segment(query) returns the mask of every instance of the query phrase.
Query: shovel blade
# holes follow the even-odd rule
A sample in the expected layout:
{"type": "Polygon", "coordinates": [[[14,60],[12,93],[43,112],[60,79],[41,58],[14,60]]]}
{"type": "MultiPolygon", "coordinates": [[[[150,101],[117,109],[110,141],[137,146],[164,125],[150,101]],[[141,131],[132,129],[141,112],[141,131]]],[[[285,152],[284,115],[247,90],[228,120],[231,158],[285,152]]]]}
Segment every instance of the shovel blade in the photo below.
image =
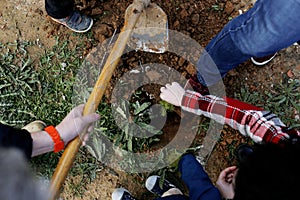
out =
{"type": "MultiPolygon", "coordinates": [[[[152,2],[148,7],[144,9],[139,18],[132,32],[131,38],[127,45],[134,49],[154,53],[164,53],[168,48],[168,42],[169,38],[168,31],[168,23],[167,16],[163,10],[157,5],[152,2]]],[[[131,13],[132,13],[135,6],[132,3],[127,9],[125,15],[125,20],[129,18],[131,13]]]]}

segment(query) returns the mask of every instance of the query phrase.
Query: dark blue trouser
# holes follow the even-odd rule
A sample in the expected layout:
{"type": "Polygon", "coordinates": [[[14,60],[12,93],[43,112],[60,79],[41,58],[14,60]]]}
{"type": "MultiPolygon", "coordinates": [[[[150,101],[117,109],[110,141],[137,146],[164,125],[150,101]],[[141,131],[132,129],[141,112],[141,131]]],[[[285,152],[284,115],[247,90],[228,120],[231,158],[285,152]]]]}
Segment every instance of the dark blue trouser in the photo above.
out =
{"type": "Polygon", "coordinates": [[[170,195],[172,196],[160,197],[154,200],[188,200],[189,198],[183,195],[170,195]]]}
{"type": "Polygon", "coordinates": [[[73,12],[74,0],[45,0],[45,9],[47,13],[50,17],[52,17],[56,19],[59,19],[67,17],[73,12]]]}
{"type": "MultiPolygon", "coordinates": [[[[204,170],[200,163],[198,162],[192,154],[187,154],[182,157],[182,158],[179,163],[179,172],[180,170],[182,180],[184,181],[187,186],[189,190],[189,199],[192,200],[221,200],[221,196],[218,190],[212,183],[206,172],[204,170]]],[[[173,195],[175,196],[170,196],[166,197],[158,198],[158,200],[184,200],[188,199],[185,196],[181,195],[173,195]]]]}

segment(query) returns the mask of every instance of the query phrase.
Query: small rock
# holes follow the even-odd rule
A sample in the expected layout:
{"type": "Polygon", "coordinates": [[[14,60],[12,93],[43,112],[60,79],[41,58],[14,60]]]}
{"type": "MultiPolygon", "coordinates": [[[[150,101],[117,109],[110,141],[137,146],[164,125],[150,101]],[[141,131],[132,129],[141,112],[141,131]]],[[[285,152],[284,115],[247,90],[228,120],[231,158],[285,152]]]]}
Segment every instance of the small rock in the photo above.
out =
{"type": "Polygon", "coordinates": [[[195,25],[199,24],[200,17],[199,14],[193,14],[191,18],[191,21],[193,25],[195,25]]]}
{"type": "Polygon", "coordinates": [[[113,32],[112,28],[109,25],[105,24],[96,24],[93,29],[94,34],[96,39],[101,42],[102,42],[107,38],[111,36],[113,32]]]}
{"type": "Polygon", "coordinates": [[[227,74],[230,76],[236,76],[240,74],[236,71],[234,70],[233,70],[229,71],[227,74]]]}
{"type": "Polygon", "coordinates": [[[91,15],[94,16],[95,15],[99,15],[103,13],[103,10],[101,8],[95,7],[97,8],[92,9],[91,15]]]}
{"type": "Polygon", "coordinates": [[[181,23],[177,20],[178,21],[175,21],[173,25],[174,29],[178,28],[180,24],[181,23]]]}
{"type": "Polygon", "coordinates": [[[132,57],[127,60],[128,63],[132,63],[132,62],[136,61],[136,58],[134,57],[132,57]]]}
{"type": "Polygon", "coordinates": [[[179,14],[179,16],[182,18],[180,19],[188,17],[188,13],[187,10],[183,9],[182,10],[179,14]]]}
{"type": "Polygon", "coordinates": [[[224,11],[228,14],[231,14],[234,10],[235,9],[233,3],[231,1],[227,1],[225,7],[224,11]]]}
{"type": "Polygon", "coordinates": [[[225,139],[227,144],[231,144],[233,141],[233,139],[231,138],[227,138],[225,139]]]}
{"type": "Polygon", "coordinates": [[[182,56],[179,60],[178,65],[182,67],[185,61],[185,60],[182,56]]]}
{"type": "Polygon", "coordinates": [[[196,72],[196,67],[191,63],[190,62],[186,68],[186,71],[190,74],[195,74],[196,72]]]}
{"type": "Polygon", "coordinates": [[[178,57],[176,56],[174,57],[173,58],[173,62],[177,62],[178,61],[178,57]]]}
{"type": "Polygon", "coordinates": [[[289,71],[288,69],[287,75],[289,78],[293,78],[294,75],[291,69],[289,71]]]}

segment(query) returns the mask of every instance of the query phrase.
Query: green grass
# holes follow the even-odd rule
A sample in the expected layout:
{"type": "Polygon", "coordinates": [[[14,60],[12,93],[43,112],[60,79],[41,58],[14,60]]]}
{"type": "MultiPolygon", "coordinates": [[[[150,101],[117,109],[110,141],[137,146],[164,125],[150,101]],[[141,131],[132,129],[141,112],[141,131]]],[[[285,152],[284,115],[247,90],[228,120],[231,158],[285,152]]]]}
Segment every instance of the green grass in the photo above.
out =
{"type": "MultiPolygon", "coordinates": [[[[18,41],[8,44],[0,44],[1,57],[0,80],[0,122],[13,126],[21,128],[28,123],[35,120],[43,120],[48,125],[56,125],[64,118],[73,107],[72,101],[73,91],[73,87],[77,71],[82,64],[83,60],[82,56],[84,49],[82,46],[75,46],[67,41],[57,38],[56,43],[51,50],[44,51],[37,62],[32,61],[26,49],[38,44],[31,42],[24,42],[18,41]]],[[[135,138],[131,136],[135,129],[126,123],[126,119],[122,125],[121,129],[117,126],[112,115],[112,106],[102,101],[99,107],[99,112],[101,116],[101,130],[103,134],[117,145],[127,150],[136,152],[144,150],[152,145],[158,139],[154,137],[149,139],[135,138]]],[[[84,149],[80,151],[72,168],[69,175],[81,177],[80,185],[73,184],[69,185],[74,193],[79,195],[83,193],[84,189],[84,184],[95,178],[96,172],[100,169],[102,165],[84,149]]],[[[122,119],[122,114],[126,113],[125,118],[132,118],[132,123],[136,123],[156,134],[160,134],[161,132],[146,124],[151,120],[148,115],[149,102],[140,103],[138,100],[131,103],[125,100],[119,103],[121,105],[116,111],[122,119]]],[[[51,178],[62,152],[57,154],[53,153],[49,153],[36,157],[32,159],[32,166],[38,175],[44,176],[51,178]]]]}
{"type": "Polygon", "coordinates": [[[211,6],[212,9],[216,11],[218,11],[222,10],[219,5],[215,4],[211,6]]]}
{"type": "Polygon", "coordinates": [[[31,96],[34,96],[38,90],[40,84],[37,72],[33,70],[32,62],[26,50],[27,47],[33,43],[27,42],[14,42],[16,43],[0,44],[1,55],[0,62],[0,114],[1,112],[0,121],[3,123],[13,125],[24,125],[29,118],[34,118],[36,117],[31,110],[27,109],[27,105],[31,100],[27,99],[31,96]]]}
{"type": "MultiPolygon", "coordinates": [[[[55,46],[50,50],[43,52],[38,61],[31,60],[27,49],[37,44],[27,41],[17,41],[13,43],[0,44],[0,53],[1,51],[0,63],[0,122],[9,125],[20,128],[30,122],[38,119],[44,121],[48,125],[52,124],[56,125],[64,118],[73,107],[71,99],[73,91],[73,86],[77,69],[81,66],[83,60],[82,56],[83,52],[82,44],[71,48],[67,40],[63,41],[57,38],[55,46]]],[[[94,178],[96,172],[102,165],[94,158],[84,150],[80,150],[75,163],[69,174],[74,176],[79,175],[82,177],[81,183],[86,183],[94,178]]],[[[59,159],[61,153],[49,153],[33,158],[31,163],[37,174],[46,177],[51,178],[59,159]]]]}
{"type": "Polygon", "coordinates": [[[18,42],[1,46],[2,55],[1,60],[0,90],[1,116],[1,122],[15,126],[21,127],[30,122],[37,119],[43,120],[48,124],[58,124],[63,118],[72,108],[71,100],[73,83],[75,74],[82,61],[77,54],[79,53],[68,50],[67,42],[60,43],[57,39],[57,43],[52,49],[41,56],[38,68],[32,62],[26,50],[30,45],[35,45],[34,43],[26,42],[18,42]]]}

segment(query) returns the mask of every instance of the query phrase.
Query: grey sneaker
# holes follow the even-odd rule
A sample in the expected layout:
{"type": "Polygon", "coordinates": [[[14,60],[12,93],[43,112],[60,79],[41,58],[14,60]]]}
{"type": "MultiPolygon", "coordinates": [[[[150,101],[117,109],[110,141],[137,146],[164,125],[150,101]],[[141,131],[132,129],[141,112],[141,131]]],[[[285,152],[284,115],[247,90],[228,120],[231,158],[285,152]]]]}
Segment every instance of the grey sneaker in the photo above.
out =
{"type": "Polygon", "coordinates": [[[71,15],[65,18],[60,19],[56,19],[51,17],[52,20],[61,24],[67,27],[73,31],[75,32],[82,33],[86,32],[92,28],[93,22],[92,18],[78,12],[79,11],[74,11],[71,15]]]}
{"type": "Polygon", "coordinates": [[[122,188],[117,188],[117,190],[116,188],[112,194],[112,200],[136,200],[126,189],[122,188]]]}

